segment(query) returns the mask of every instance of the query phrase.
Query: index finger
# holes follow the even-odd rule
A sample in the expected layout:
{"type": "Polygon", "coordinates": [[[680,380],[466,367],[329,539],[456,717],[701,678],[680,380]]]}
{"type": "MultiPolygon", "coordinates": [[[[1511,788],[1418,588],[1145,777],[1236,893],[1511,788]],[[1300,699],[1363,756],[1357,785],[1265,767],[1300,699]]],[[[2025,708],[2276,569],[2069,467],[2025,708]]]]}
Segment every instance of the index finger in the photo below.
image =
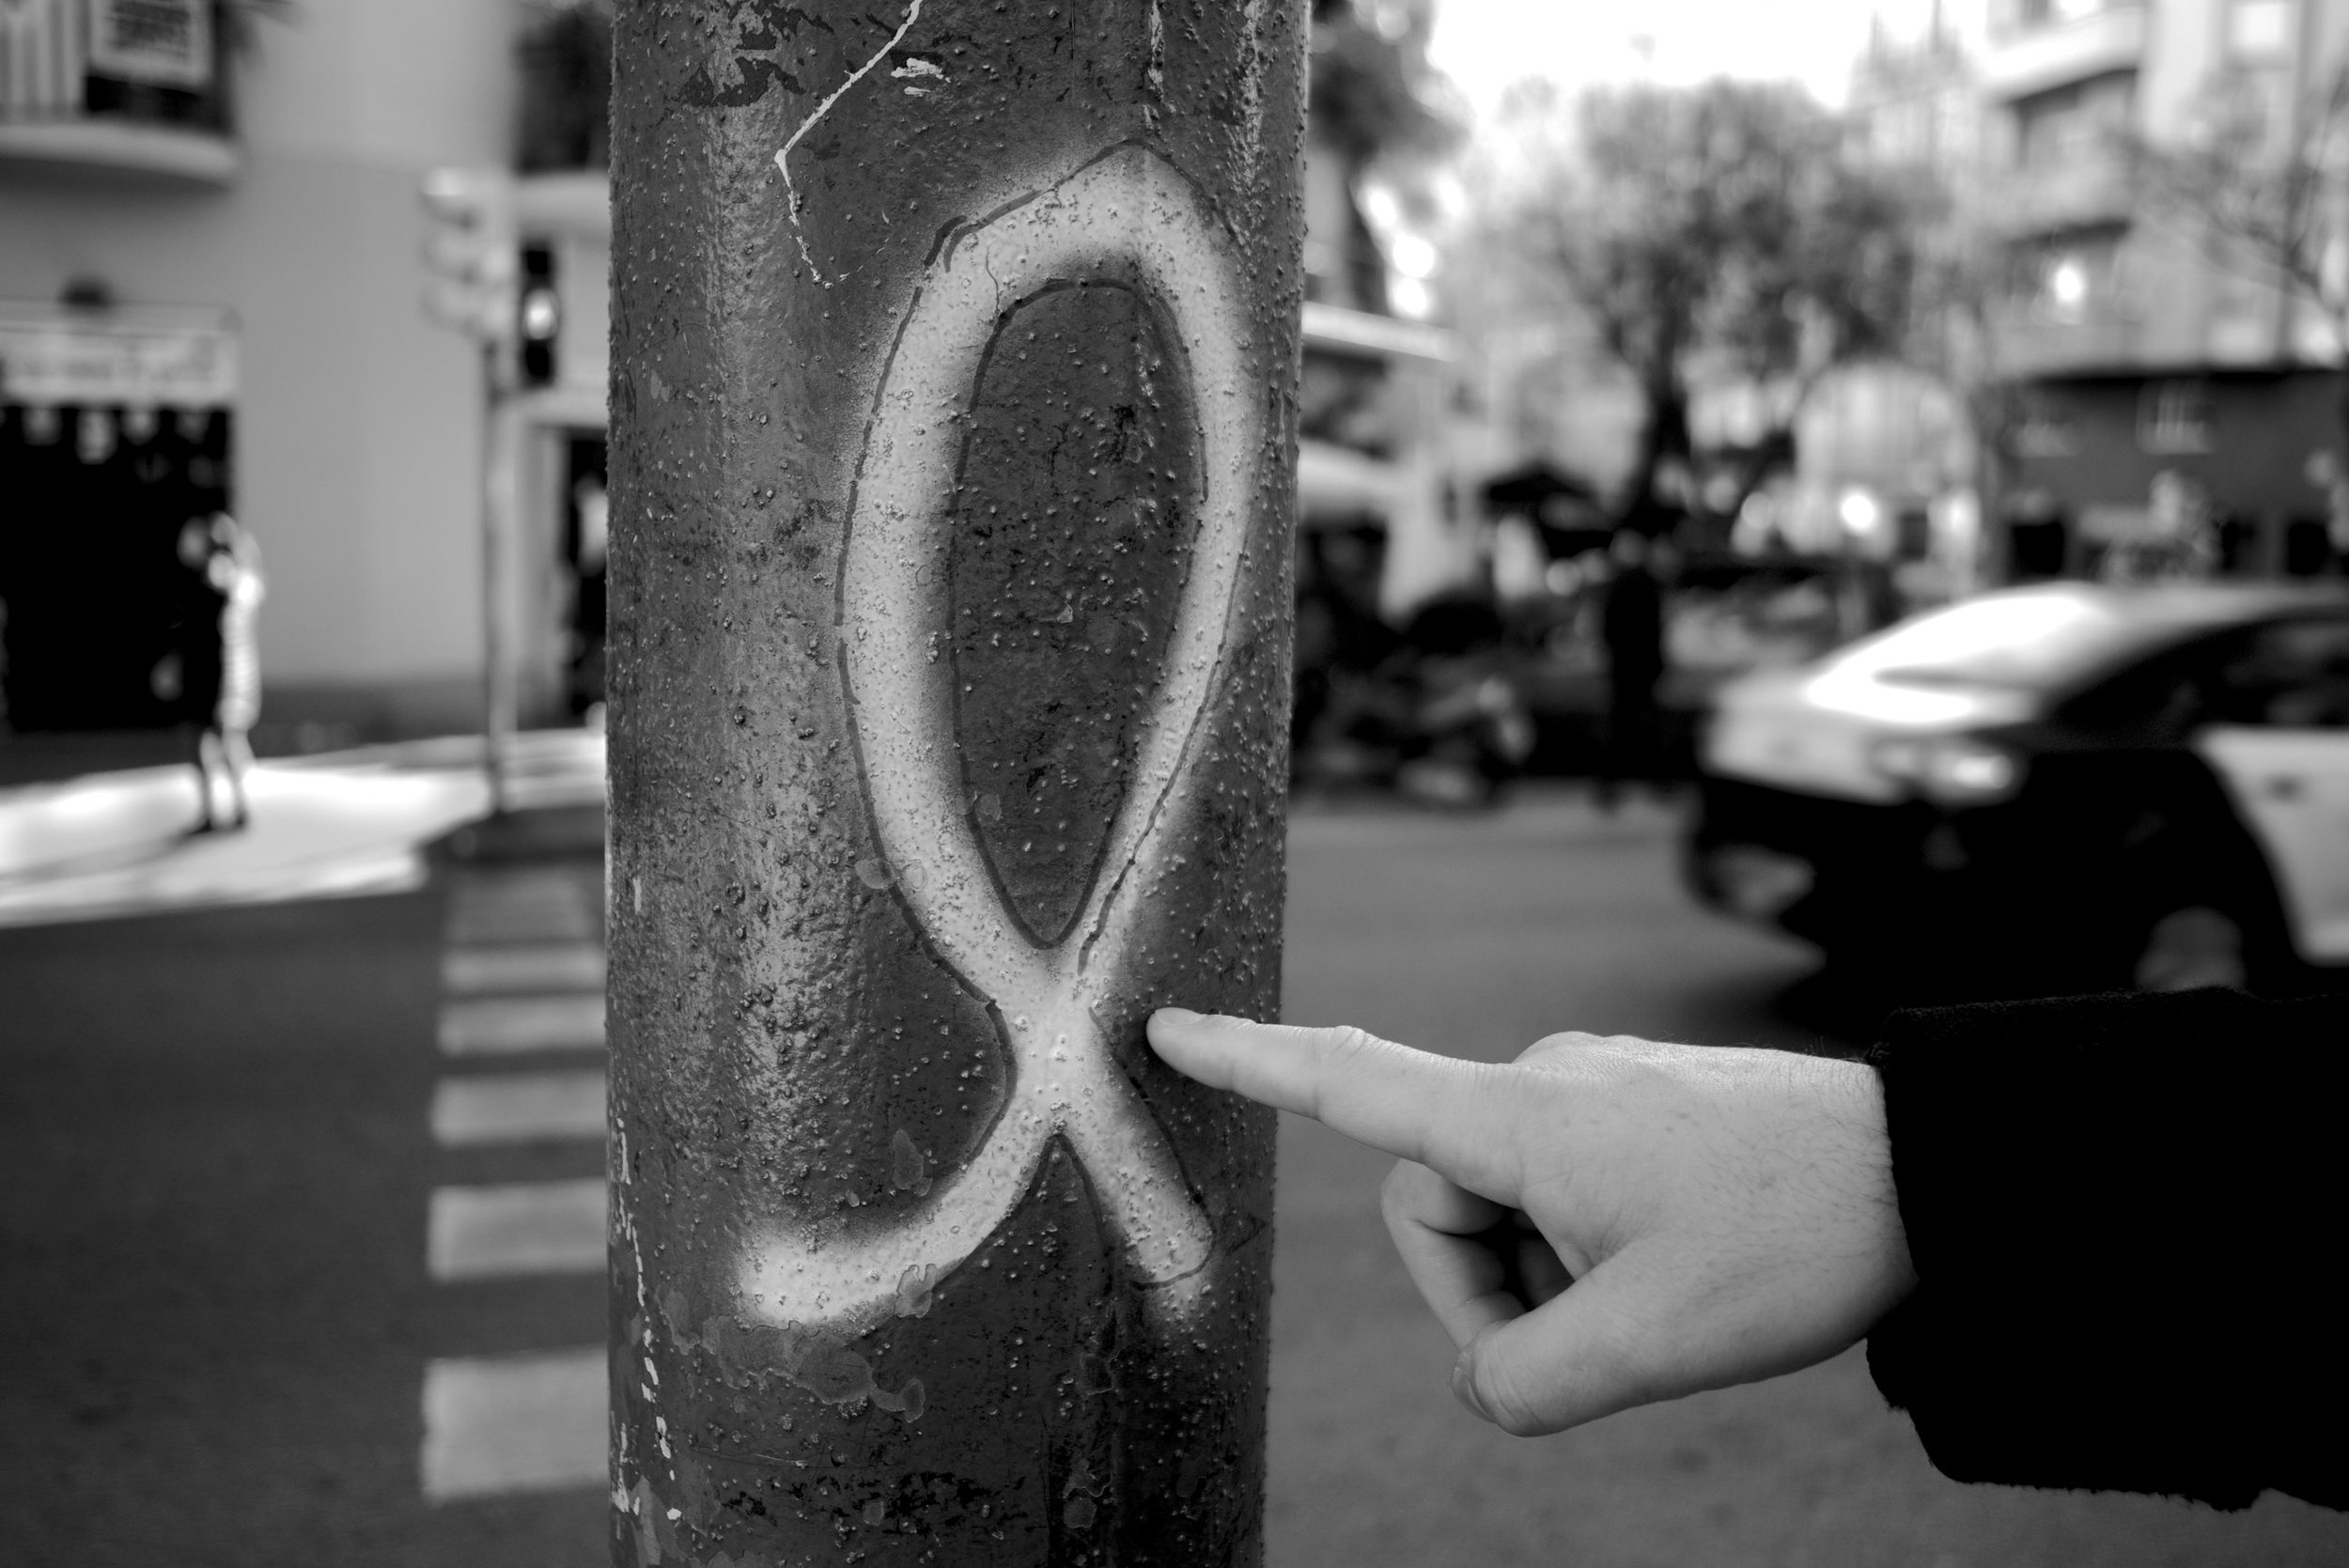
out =
{"type": "Polygon", "coordinates": [[[1413,1049],[1351,1027],[1315,1029],[1268,1024],[1166,1007],[1152,1015],[1146,1030],[1153,1049],[1186,1077],[1272,1107],[1306,1115],[1361,1143],[1430,1168],[1493,1202],[1515,1203],[1517,1185],[1510,1136],[1511,1107],[1496,1087],[1495,1067],[1413,1049]]]}

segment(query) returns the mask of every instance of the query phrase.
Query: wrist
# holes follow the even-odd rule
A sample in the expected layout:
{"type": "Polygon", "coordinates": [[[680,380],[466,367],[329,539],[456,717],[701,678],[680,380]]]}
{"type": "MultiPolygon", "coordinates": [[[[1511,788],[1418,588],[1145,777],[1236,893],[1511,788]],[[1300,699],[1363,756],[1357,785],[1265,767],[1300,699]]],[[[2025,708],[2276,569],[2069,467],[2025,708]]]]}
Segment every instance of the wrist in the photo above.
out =
{"type": "Polygon", "coordinates": [[[1915,1290],[1918,1281],[1900,1208],[1884,1083],[1875,1067],[1857,1063],[1840,1063],[1846,1099],[1847,1126],[1853,1141],[1854,1197],[1874,1277],[1869,1322],[1871,1327],[1915,1290]]]}

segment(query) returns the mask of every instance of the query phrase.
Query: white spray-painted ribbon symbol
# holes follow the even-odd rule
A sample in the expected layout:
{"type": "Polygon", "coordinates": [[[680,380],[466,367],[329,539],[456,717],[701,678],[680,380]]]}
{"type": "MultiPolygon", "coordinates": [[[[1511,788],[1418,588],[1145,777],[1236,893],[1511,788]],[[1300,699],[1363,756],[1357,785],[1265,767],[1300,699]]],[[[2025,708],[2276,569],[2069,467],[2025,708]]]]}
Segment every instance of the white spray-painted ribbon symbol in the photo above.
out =
{"type": "Polygon", "coordinates": [[[1126,970],[1143,904],[1167,853],[1169,799],[1211,694],[1239,577],[1265,431],[1262,395],[1248,373],[1242,293],[1231,241],[1197,191],[1154,151],[1125,146],[947,241],[924,278],[884,373],[862,458],[842,571],[842,648],[873,828],[906,906],[932,947],[998,1015],[1015,1063],[1007,1101],[978,1151],[893,1228],[775,1236],[748,1259],[743,1293],[770,1321],[862,1332],[967,1260],[1017,1208],[1054,1138],[1066,1138],[1083,1167],[1127,1267],[1163,1312],[1179,1319],[1195,1304],[1214,1239],[1161,1125],[1113,1059],[1100,1021],[1126,970]],[[964,797],[946,634],[950,515],[968,411],[989,342],[1009,312],[1050,287],[1089,282],[1131,287],[1166,328],[1186,375],[1199,445],[1198,528],[1153,705],[1141,718],[1134,769],[1082,908],[1059,943],[1041,947],[1019,929],[990,873],[964,797]]]}

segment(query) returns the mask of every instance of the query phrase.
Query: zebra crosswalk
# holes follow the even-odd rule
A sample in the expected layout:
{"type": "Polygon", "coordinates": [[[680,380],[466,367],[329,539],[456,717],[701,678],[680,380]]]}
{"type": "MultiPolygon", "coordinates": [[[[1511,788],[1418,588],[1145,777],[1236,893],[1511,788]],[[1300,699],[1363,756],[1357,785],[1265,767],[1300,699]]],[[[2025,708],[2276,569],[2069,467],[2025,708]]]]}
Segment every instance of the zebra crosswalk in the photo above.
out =
{"type": "Polygon", "coordinates": [[[597,1486],[605,1475],[605,1359],[601,1346],[497,1357],[436,1359],[428,1365],[422,1392],[425,1430],[421,1464],[423,1491],[435,1502],[485,1498],[519,1492],[597,1486]]]}
{"type": "MultiPolygon", "coordinates": [[[[598,912],[601,885],[598,868],[568,862],[464,868],[451,884],[438,1041],[445,1064],[428,1110],[432,1139],[452,1161],[504,1150],[599,1149],[604,1130],[604,1068],[587,1058],[602,1051],[604,960],[598,912]]],[[[602,1487],[606,1476],[605,1357],[602,1345],[566,1345],[508,1355],[436,1357],[422,1374],[420,1489],[430,1502],[451,1502],[521,1493],[602,1487]]],[[[600,1293],[605,1256],[605,1186],[600,1176],[445,1183],[430,1191],[427,1215],[427,1274],[436,1284],[452,1288],[571,1277],[583,1291],[600,1293]]]]}
{"type": "Polygon", "coordinates": [[[552,1072],[514,1072],[445,1079],[437,1085],[428,1116],[435,1143],[446,1148],[601,1138],[605,1120],[605,1082],[602,1071],[587,1069],[552,1072]]]}
{"type": "Polygon", "coordinates": [[[600,1049],[603,1044],[603,1001],[600,984],[594,992],[533,996],[505,996],[445,1000],[440,1022],[440,1041],[443,1051],[451,1056],[493,1056],[564,1049],[600,1049]]]}

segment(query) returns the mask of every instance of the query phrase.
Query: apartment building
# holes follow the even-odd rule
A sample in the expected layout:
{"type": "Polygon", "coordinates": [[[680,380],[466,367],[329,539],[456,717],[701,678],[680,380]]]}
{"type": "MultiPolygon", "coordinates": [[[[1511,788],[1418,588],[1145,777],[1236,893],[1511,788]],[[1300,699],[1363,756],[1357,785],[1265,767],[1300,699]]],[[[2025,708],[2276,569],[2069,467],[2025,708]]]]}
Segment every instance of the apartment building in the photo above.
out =
{"type": "Polygon", "coordinates": [[[2327,472],[2317,457],[2341,445],[2337,348],[2314,309],[2237,262],[2222,262],[2192,225],[2151,210],[2132,172],[2131,141],[2159,145],[2188,135],[2222,78],[2265,105],[2281,133],[2342,61],[2349,9],[2344,0],[1991,0],[1973,56],[1981,131],[1978,214],[2004,249],[2006,295],[1994,313],[1990,371],[2021,386],[2009,500],[2068,522],[2061,566],[2077,571],[2111,542],[2150,527],[2155,481],[2168,474],[2188,479],[2221,523],[2230,569],[2262,575],[2318,571],[2326,558],[2327,472]]]}
{"type": "Polygon", "coordinates": [[[0,6],[0,574],[9,581],[8,675],[23,727],[120,727],[157,721],[147,676],[165,636],[155,602],[179,520],[156,494],[182,485],[190,505],[226,505],[261,541],[271,587],[259,629],[267,724],[312,721],[342,733],[461,726],[476,710],[482,640],[477,523],[478,365],[465,343],[423,319],[418,179],[435,164],[505,163],[514,140],[516,32],[530,13],[507,0],[336,0],[274,8],[202,0],[8,0],[0,6]]]}

